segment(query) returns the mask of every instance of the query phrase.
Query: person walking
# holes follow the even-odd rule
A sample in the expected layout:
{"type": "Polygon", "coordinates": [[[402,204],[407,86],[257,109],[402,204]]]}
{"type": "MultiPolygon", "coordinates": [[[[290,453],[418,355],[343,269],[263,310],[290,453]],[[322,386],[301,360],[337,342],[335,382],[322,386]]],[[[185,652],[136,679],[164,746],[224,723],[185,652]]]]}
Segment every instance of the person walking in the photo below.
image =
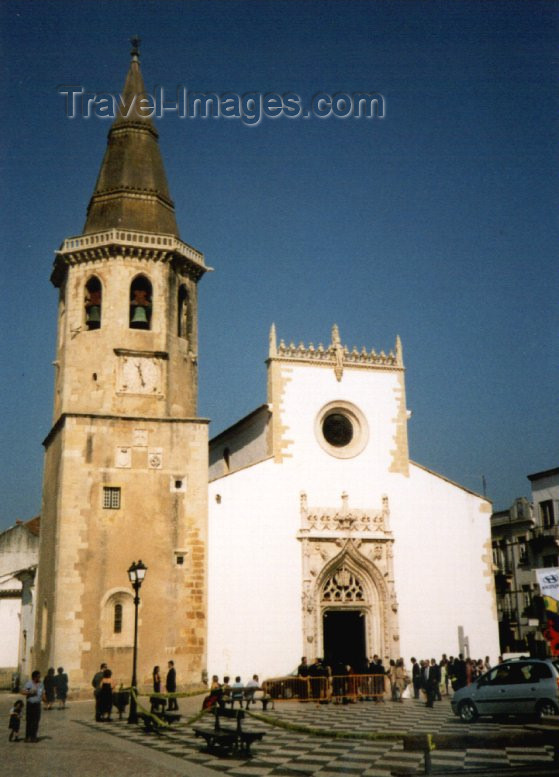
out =
{"type": "Polygon", "coordinates": [[[26,721],[25,742],[38,742],[38,731],[41,714],[41,706],[44,696],[44,687],[41,681],[41,674],[39,670],[34,670],[31,675],[31,679],[26,682],[22,693],[26,698],[26,721]]]}
{"type": "MultiPolygon", "coordinates": [[[[171,659],[168,663],[168,671],[166,677],[166,683],[165,687],[168,694],[172,694],[176,693],[177,686],[176,681],[176,671],[174,665],[174,663],[171,659]]],[[[176,697],[175,696],[171,696],[168,701],[168,711],[175,711],[179,709],[176,697]]]]}

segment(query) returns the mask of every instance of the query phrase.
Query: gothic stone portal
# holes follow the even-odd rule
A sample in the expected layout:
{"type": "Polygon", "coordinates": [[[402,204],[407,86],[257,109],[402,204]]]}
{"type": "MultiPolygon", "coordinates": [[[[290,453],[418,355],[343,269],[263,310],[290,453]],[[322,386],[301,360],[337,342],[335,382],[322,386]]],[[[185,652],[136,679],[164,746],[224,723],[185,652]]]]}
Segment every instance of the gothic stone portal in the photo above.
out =
{"type": "Polygon", "coordinates": [[[388,660],[399,656],[399,638],[397,618],[397,603],[393,575],[393,536],[389,526],[388,497],[383,497],[382,509],[375,511],[349,509],[347,493],[342,494],[342,509],[308,508],[306,493],[301,495],[301,528],[297,535],[302,547],[303,581],[302,601],[303,641],[303,653],[312,658],[323,655],[330,665],[338,660],[356,667],[376,653],[388,660]]]}

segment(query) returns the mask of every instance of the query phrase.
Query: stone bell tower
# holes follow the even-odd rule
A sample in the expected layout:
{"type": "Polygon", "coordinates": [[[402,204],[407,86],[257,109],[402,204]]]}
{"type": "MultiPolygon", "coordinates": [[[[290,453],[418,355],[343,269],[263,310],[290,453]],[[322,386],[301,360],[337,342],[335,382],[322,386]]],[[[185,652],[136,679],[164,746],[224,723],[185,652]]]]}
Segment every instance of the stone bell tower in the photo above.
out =
{"type": "Polygon", "coordinates": [[[122,99],[124,106],[109,130],[108,142],[82,234],[65,240],[56,255],[51,281],[59,291],[58,328],[53,426],[46,439],[34,662],[40,669],[63,665],[73,687],[88,686],[101,661],[108,663],[117,682],[129,683],[132,664],[134,609],[127,568],[141,558],[148,569],[140,594],[138,641],[138,682],[147,680],[155,663],[164,670],[169,659],[174,659],[179,685],[199,682],[206,658],[207,421],[197,417],[197,284],[207,269],[202,253],[181,241],[158,144],[158,135],[150,118],[142,115],[135,97],[145,91],[139,64],[138,43],[135,39],[122,99]]]}

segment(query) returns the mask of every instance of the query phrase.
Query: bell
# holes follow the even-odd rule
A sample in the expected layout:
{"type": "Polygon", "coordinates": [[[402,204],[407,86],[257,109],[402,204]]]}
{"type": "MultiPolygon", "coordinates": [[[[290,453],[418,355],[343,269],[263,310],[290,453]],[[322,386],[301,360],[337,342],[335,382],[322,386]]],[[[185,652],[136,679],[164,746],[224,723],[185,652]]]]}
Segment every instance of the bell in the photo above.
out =
{"type": "Polygon", "coordinates": [[[100,328],[101,319],[100,310],[100,306],[96,305],[91,305],[87,310],[87,324],[89,329],[96,329],[100,328]]]}
{"type": "Polygon", "coordinates": [[[149,328],[149,323],[145,307],[141,306],[135,306],[132,315],[130,323],[130,328],[141,328],[145,329],[149,328]]]}

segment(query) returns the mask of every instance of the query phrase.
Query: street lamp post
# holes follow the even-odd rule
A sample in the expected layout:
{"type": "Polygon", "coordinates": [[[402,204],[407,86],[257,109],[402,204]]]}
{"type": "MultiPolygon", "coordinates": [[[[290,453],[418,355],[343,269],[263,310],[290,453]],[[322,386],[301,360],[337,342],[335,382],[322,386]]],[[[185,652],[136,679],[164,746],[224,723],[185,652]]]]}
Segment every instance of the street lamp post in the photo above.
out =
{"type": "Polygon", "coordinates": [[[129,713],[128,723],[137,723],[138,721],[136,698],[137,688],[137,658],[138,624],[138,608],[140,600],[139,595],[139,591],[147,571],[147,568],[140,559],[137,564],[134,561],[128,570],[129,579],[135,592],[134,601],[135,612],[134,623],[133,663],[129,713]]]}

